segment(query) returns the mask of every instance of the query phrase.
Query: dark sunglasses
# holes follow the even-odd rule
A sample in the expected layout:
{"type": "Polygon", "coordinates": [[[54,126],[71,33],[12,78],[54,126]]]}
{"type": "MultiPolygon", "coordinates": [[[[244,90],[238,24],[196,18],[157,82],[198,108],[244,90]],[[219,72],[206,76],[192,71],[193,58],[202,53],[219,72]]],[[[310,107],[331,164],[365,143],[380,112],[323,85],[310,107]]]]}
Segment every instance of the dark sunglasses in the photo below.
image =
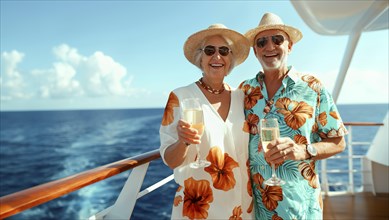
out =
{"type": "MultiPolygon", "coordinates": [[[[279,46],[280,45],[285,41],[285,39],[283,35],[273,35],[272,37],[271,35],[272,42],[277,45],[279,46]]],[[[265,47],[268,41],[268,39],[270,36],[268,37],[262,37],[257,39],[256,43],[257,47],[261,48],[265,47]]]]}
{"type": "Polygon", "coordinates": [[[223,56],[227,56],[230,52],[232,52],[229,48],[225,46],[217,47],[210,45],[207,46],[202,49],[199,50],[202,50],[207,56],[211,56],[215,54],[216,53],[216,49],[218,49],[219,54],[223,56]]]}

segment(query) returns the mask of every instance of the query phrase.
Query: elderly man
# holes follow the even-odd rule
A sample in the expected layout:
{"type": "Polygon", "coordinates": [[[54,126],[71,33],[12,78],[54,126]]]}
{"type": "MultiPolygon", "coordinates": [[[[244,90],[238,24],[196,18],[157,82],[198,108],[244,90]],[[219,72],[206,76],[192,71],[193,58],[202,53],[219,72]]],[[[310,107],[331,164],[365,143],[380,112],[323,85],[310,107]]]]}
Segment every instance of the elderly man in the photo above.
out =
{"type": "Polygon", "coordinates": [[[330,92],[313,76],[297,72],[294,67],[287,65],[287,59],[294,45],[303,37],[298,29],[284,24],[280,17],[271,13],[265,13],[260,21],[259,26],[248,31],[245,35],[253,48],[254,53],[263,68],[254,78],[246,80],[238,87],[245,92],[245,101],[246,131],[250,133],[249,152],[250,168],[253,190],[256,219],[322,219],[322,202],[319,178],[316,165],[318,160],[324,159],[343,151],[345,147],[344,135],[347,133],[330,92]],[[280,137],[272,141],[266,146],[261,145],[260,126],[260,119],[267,119],[276,118],[278,122],[280,131],[280,137]],[[275,164],[275,175],[272,175],[272,169],[270,164],[275,164]],[[273,179],[272,183],[265,182],[273,179]],[[281,179],[276,179],[276,175],[281,179]]]}

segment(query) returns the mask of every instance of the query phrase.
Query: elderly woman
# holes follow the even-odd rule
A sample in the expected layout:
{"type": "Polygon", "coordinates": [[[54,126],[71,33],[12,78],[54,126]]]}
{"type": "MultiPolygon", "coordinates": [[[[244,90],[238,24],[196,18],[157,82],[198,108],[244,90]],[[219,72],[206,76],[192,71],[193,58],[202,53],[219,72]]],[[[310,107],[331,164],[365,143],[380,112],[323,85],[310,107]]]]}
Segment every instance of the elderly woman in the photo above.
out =
{"type": "Polygon", "coordinates": [[[245,117],[243,111],[243,103],[244,95],[241,91],[233,89],[224,82],[224,78],[229,74],[234,67],[240,64],[247,58],[250,46],[246,38],[238,32],[231,30],[220,24],[215,24],[190,36],[184,44],[184,53],[187,59],[202,71],[202,77],[197,81],[184,87],[178,88],[171,92],[166,106],[160,129],[160,137],[161,143],[160,152],[165,164],[174,170],[175,181],[179,185],[173,202],[172,219],[251,219],[253,215],[252,208],[252,196],[248,174],[248,133],[244,132],[245,117]],[[182,101],[186,98],[198,98],[203,110],[205,128],[202,136],[187,122],[181,118],[182,110],[182,101]],[[189,166],[198,157],[195,144],[199,145],[202,158],[207,160],[211,163],[209,167],[195,169],[189,166]]]}

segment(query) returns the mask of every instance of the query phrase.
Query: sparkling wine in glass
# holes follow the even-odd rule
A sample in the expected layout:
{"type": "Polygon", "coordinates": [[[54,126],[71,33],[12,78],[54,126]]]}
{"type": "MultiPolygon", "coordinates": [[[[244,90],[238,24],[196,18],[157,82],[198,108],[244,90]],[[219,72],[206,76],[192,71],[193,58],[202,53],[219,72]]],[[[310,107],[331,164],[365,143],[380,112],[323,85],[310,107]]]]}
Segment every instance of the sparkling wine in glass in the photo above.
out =
{"type": "MultiPolygon", "coordinates": [[[[187,98],[182,101],[183,117],[183,119],[187,122],[191,124],[191,128],[193,128],[197,130],[199,135],[202,136],[204,129],[204,125],[203,112],[198,98],[187,98]]],[[[207,167],[211,164],[209,161],[201,159],[200,152],[200,148],[198,144],[196,144],[197,155],[196,160],[196,161],[190,164],[190,167],[193,168],[207,167]]]]}
{"type": "MultiPolygon", "coordinates": [[[[265,153],[269,150],[268,145],[270,142],[280,137],[280,133],[277,119],[275,118],[268,118],[266,119],[261,119],[260,122],[260,133],[263,149],[265,153]]],[[[279,186],[285,184],[285,181],[277,177],[275,170],[275,165],[276,164],[272,163],[272,177],[271,177],[265,181],[265,184],[271,186],[279,186]]]]}

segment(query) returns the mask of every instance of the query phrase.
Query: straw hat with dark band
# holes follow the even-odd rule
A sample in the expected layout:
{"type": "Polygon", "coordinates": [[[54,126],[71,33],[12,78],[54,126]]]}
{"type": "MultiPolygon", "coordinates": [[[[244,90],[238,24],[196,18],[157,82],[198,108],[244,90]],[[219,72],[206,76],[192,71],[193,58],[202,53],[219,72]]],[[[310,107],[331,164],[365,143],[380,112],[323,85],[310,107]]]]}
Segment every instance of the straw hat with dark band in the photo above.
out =
{"type": "Polygon", "coordinates": [[[186,41],[184,45],[184,52],[185,56],[192,64],[196,65],[195,60],[196,51],[200,50],[203,42],[206,38],[210,36],[219,35],[223,36],[232,41],[232,45],[229,45],[235,60],[235,66],[240,64],[247,58],[249,53],[250,47],[249,43],[245,36],[239,33],[228,28],[222,24],[213,24],[206,29],[195,33],[190,36],[186,41]]]}
{"type": "Polygon", "coordinates": [[[272,13],[265,13],[262,18],[258,26],[258,27],[252,29],[248,31],[245,35],[248,39],[250,43],[251,46],[253,46],[255,37],[261,32],[268,30],[274,29],[281,30],[287,33],[291,40],[294,44],[298,42],[302,37],[302,33],[297,29],[293,27],[285,25],[280,17],[272,13]]]}

